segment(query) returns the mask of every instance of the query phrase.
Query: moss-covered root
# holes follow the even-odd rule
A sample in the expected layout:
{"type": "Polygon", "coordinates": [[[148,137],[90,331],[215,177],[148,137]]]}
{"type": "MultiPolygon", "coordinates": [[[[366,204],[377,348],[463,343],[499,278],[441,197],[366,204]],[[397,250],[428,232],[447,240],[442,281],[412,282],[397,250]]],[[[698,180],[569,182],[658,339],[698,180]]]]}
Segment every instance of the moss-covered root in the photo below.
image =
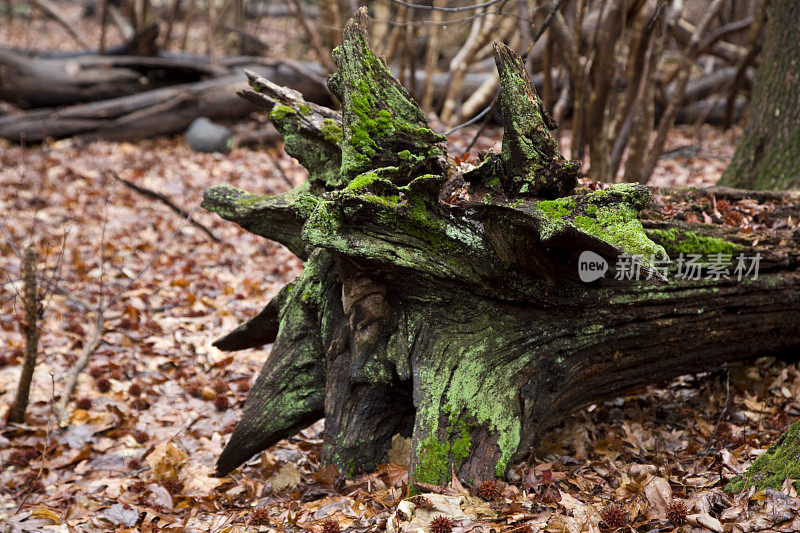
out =
{"type": "Polygon", "coordinates": [[[442,484],[450,480],[453,469],[460,479],[473,483],[503,476],[511,459],[517,453],[521,440],[521,409],[516,399],[517,391],[508,389],[509,384],[498,383],[489,375],[490,371],[481,368],[483,362],[479,355],[470,353],[448,370],[443,369],[437,364],[414,368],[414,395],[417,405],[412,444],[411,471],[412,482],[442,484]]]}
{"type": "Polygon", "coordinates": [[[531,443],[524,434],[523,423],[524,416],[520,390],[530,377],[529,372],[537,357],[536,342],[524,341],[519,333],[533,327],[532,316],[506,314],[494,305],[463,295],[448,304],[429,313],[407,318],[408,324],[416,324],[419,329],[413,329],[413,350],[411,363],[414,401],[416,408],[412,445],[411,480],[439,484],[449,480],[453,468],[459,478],[470,483],[502,476],[510,462],[531,443]]]}
{"type": "Polygon", "coordinates": [[[301,237],[301,228],[319,201],[312,195],[308,193],[308,182],[283,194],[272,196],[255,195],[228,185],[221,185],[206,189],[201,206],[227,220],[235,222],[248,231],[255,234],[281,243],[302,259],[306,259],[311,248],[301,237]]]}
{"type": "Polygon", "coordinates": [[[283,138],[286,152],[300,162],[309,172],[310,189],[316,193],[341,187],[346,182],[340,173],[341,161],[341,146],[342,137],[340,113],[304,100],[299,92],[279,86],[252,72],[246,71],[252,90],[240,91],[239,95],[263,109],[269,112],[269,117],[283,138]]]}
{"type": "Polygon", "coordinates": [[[241,419],[217,462],[217,475],[226,474],[256,454],[277,442],[294,434],[324,416],[325,375],[326,369],[324,347],[329,340],[331,327],[327,324],[341,317],[341,310],[338,314],[329,306],[336,301],[334,296],[341,291],[335,282],[335,271],[332,267],[332,258],[325,252],[316,251],[310,257],[303,272],[281,295],[283,302],[278,313],[279,329],[272,350],[247,398],[241,419]],[[327,317],[324,322],[319,321],[322,316],[327,317]]]}
{"type": "Polygon", "coordinates": [[[770,489],[781,490],[786,479],[792,480],[794,489],[800,493],[800,422],[796,422],[763,454],[756,459],[745,474],[737,476],[729,482],[725,488],[727,492],[739,493],[752,487],[756,487],[756,490],[770,489]]]}
{"type": "Polygon", "coordinates": [[[445,138],[430,130],[425,116],[406,90],[392,75],[382,58],[377,58],[367,45],[365,25],[366,8],[362,8],[345,28],[342,44],[333,51],[333,58],[340,71],[330,77],[328,83],[330,89],[343,102],[342,174],[350,178],[369,170],[384,167],[395,167],[395,179],[400,184],[406,183],[416,176],[429,173],[440,174],[446,166],[445,151],[440,144],[445,138]]]}
{"type": "Polygon", "coordinates": [[[498,177],[505,192],[510,195],[524,194],[548,198],[554,198],[569,195],[576,185],[581,166],[580,162],[567,160],[559,153],[556,141],[547,130],[556,127],[540,100],[520,58],[503,43],[494,43],[495,60],[500,79],[500,90],[499,101],[504,123],[502,150],[495,163],[487,166],[488,174],[479,173],[486,185],[493,183],[492,179],[498,177]]]}

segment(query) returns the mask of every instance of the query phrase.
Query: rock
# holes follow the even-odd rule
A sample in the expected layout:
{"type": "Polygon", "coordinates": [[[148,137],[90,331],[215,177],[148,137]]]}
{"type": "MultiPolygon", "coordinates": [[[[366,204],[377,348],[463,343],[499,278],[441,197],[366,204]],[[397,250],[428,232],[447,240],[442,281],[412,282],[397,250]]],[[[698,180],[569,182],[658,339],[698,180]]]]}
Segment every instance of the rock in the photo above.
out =
{"type": "Polygon", "coordinates": [[[190,125],[186,133],[186,141],[193,150],[199,152],[225,152],[230,150],[232,144],[233,138],[231,130],[224,126],[215,123],[205,117],[197,117],[190,125]]]}

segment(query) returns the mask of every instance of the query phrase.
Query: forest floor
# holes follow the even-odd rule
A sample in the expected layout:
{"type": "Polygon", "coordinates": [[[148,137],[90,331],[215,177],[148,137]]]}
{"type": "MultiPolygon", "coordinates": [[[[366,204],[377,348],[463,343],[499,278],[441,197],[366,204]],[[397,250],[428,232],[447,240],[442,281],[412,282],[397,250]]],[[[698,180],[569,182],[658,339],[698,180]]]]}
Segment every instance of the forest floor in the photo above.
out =
{"type": "MultiPolygon", "coordinates": [[[[4,273],[0,303],[0,410],[11,405],[21,367],[23,348],[19,250],[32,244],[39,254],[38,269],[46,281],[41,346],[26,423],[0,428],[0,519],[23,530],[53,529],[57,523],[82,531],[115,529],[204,531],[291,530],[319,531],[328,516],[352,531],[382,530],[404,491],[406,466],[392,463],[352,481],[319,463],[321,422],[270,449],[229,478],[212,478],[213,467],[268,350],[247,350],[229,356],[209,344],[258,310],[302,268],[300,261],[280,245],[262,239],[197,208],[204,188],[225,182],[261,195],[282,192],[305,179],[304,170],[278,146],[258,151],[238,149],[226,154],[194,154],[179,137],[124,143],[59,141],[40,147],[0,147],[0,182],[4,235],[0,243],[0,266],[4,273]],[[78,383],[68,429],[59,429],[51,418],[69,372],[91,337],[99,308],[104,310],[103,339],[78,383]],[[219,238],[219,243],[159,202],[143,197],[114,179],[114,174],[170,197],[219,238]]],[[[714,530],[734,522],[765,519],[722,490],[727,479],[747,466],[800,412],[800,373],[796,364],[765,359],[706,374],[678,378],[584,410],[551,431],[529,460],[513,467],[491,528],[509,531],[528,523],[536,531],[578,531],[596,528],[608,504],[620,503],[637,531],[670,530],[663,508],[673,496],[684,501],[695,522],[714,530]]],[[[663,184],[713,184],[731,149],[728,134],[708,129],[716,150],[704,160],[664,159],[658,172],[663,184]]],[[[466,130],[450,142],[457,154],[469,141],[475,130],[466,130]]],[[[477,151],[498,143],[498,130],[478,142],[477,151]]],[[[463,524],[461,531],[490,531],[484,524],[463,524]]],[[[687,141],[680,129],[674,133],[675,146],[687,141]]],[[[773,505],[795,505],[795,499],[773,505]]]]}
{"type": "MultiPolygon", "coordinates": [[[[225,479],[212,476],[215,461],[238,418],[250,385],[266,358],[269,348],[225,354],[210,343],[255,313],[303,268],[301,262],[282,246],[260,238],[197,208],[204,188],[226,182],[259,195],[282,192],[306,179],[303,169],[277,145],[263,150],[236,149],[227,154],[197,154],[178,137],[126,143],[60,141],[34,147],[0,145],[0,285],[0,417],[12,402],[21,368],[23,350],[20,251],[30,245],[38,251],[43,297],[41,345],[25,424],[0,426],[0,531],[321,531],[329,518],[348,532],[383,531],[405,491],[407,468],[401,459],[350,481],[320,462],[322,421],[271,448],[225,479]],[[53,416],[69,373],[90,341],[100,312],[103,316],[101,341],[79,379],[66,428],[58,428],[53,416]],[[139,195],[114,178],[114,174],[169,197],[218,238],[218,242],[161,203],[139,195]]],[[[713,372],[679,377],[582,410],[551,430],[526,461],[513,466],[491,508],[492,518],[457,521],[453,532],[525,531],[595,531],[608,525],[603,511],[616,504],[635,531],[672,531],[675,525],[665,517],[670,501],[682,501],[690,519],[684,530],[713,531],[800,531],[800,501],[792,490],[735,497],[722,491],[727,480],[747,467],[800,413],[800,374],[797,363],[764,358],[713,372]]],[[[713,185],[731,157],[739,133],[704,127],[700,149],[690,157],[661,158],[651,185],[713,185]]],[[[668,149],[696,144],[693,128],[681,127],[672,132],[668,149]]],[[[468,127],[450,138],[451,152],[460,155],[476,131],[468,127]]],[[[480,139],[473,152],[500,146],[496,127],[480,139]]]]}

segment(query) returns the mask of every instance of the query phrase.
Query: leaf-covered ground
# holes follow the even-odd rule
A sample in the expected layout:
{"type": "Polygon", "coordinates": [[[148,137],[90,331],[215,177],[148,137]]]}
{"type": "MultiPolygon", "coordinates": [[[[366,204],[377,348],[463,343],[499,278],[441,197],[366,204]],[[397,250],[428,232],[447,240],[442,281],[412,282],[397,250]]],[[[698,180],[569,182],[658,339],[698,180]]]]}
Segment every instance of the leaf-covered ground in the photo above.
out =
{"type": "MultiPolygon", "coordinates": [[[[0,196],[5,234],[0,242],[3,288],[0,304],[0,405],[4,411],[13,399],[23,351],[20,267],[17,251],[32,242],[39,251],[41,276],[46,280],[41,349],[26,423],[0,429],[0,519],[20,530],[176,530],[197,531],[290,530],[321,531],[327,518],[352,531],[382,531],[403,495],[406,467],[394,463],[350,481],[319,463],[321,422],[273,448],[227,479],[211,478],[214,461],[232,428],[252,380],[266,357],[267,349],[223,354],[209,343],[253,313],[302,268],[300,262],[281,246],[253,236],[196,208],[204,187],[225,181],[256,193],[277,193],[304,179],[301,168],[277,146],[267,151],[236,150],[226,155],[195,154],[178,138],[126,143],[98,142],[83,146],[66,141],[30,148],[7,146],[0,149],[0,196]],[[90,337],[97,307],[113,300],[107,311],[102,341],[78,384],[68,429],[59,429],[52,417],[68,373],[90,337]],[[162,204],[143,197],[116,181],[109,172],[170,197],[221,240],[217,243],[162,204]]],[[[518,530],[526,524],[534,531],[592,531],[605,526],[603,510],[619,504],[621,516],[638,531],[672,530],[665,508],[674,500],[685,504],[690,527],[758,529],[798,530],[796,495],[757,494],[739,501],[721,490],[726,480],[741,470],[800,413],[800,375],[796,364],[763,359],[710,374],[684,377],[584,410],[551,432],[526,463],[515,466],[486,512],[468,514],[453,523],[458,531],[518,530]]],[[[657,198],[665,215],[682,208],[657,198]]],[[[751,205],[734,207],[743,213],[760,211],[751,205]]],[[[443,504],[464,500],[457,490],[443,504]]],[[[452,144],[469,143],[471,130],[452,144]]],[[[487,138],[477,148],[484,149],[494,141],[487,138]]]]}

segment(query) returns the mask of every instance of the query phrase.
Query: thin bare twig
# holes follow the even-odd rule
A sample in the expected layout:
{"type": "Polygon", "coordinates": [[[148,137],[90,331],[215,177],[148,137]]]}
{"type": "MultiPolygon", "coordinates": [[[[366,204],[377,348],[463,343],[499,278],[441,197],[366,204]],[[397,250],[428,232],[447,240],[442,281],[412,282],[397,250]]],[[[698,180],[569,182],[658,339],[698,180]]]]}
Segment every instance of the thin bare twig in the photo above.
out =
{"type": "Polygon", "coordinates": [[[408,8],[425,11],[437,11],[454,13],[455,12],[461,12],[486,8],[505,0],[491,0],[482,4],[478,4],[470,6],[452,7],[447,7],[432,5],[422,5],[410,3],[400,0],[390,0],[391,2],[402,6],[408,8]]]}
{"type": "Polygon", "coordinates": [[[55,417],[59,427],[63,428],[69,426],[69,413],[67,406],[77,386],[78,378],[88,364],[94,352],[100,344],[105,323],[105,310],[101,305],[97,310],[92,335],[89,342],[85,346],[80,356],[71,367],[69,376],[60,400],[54,410],[55,417]]]}
{"type": "Polygon", "coordinates": [[[525,52],[522,56],[523,61],[525,61],[532,48],[547,29],[565,0],[557,0],[551,8],[542,24],[537,31],[532,37],[525,52]]]}
{"type": "Polygon", "coordinates": [[[463,128],[473,124],[480,120],[490,112],[494,104],[494,100],[492,103],[485,108],[478,114],[469,120],[454,127],[448,130],[441,134],[447,136],[463,128]]]}
{"type": "Polygon", "coordinates": [[[144,187],[135,184],[121,177],[113,171],[108,171],[108,174],[126,186],[144,196],[154,199],[163,203],[175,212],[180,216],[187,219],[191,224],[200,229],[210,237],[215,242],[220,242],[220,239],[213,234],[206,226],[192,218],[190,213],[178,206],[167,197],[160,193],[144,187]]]}

